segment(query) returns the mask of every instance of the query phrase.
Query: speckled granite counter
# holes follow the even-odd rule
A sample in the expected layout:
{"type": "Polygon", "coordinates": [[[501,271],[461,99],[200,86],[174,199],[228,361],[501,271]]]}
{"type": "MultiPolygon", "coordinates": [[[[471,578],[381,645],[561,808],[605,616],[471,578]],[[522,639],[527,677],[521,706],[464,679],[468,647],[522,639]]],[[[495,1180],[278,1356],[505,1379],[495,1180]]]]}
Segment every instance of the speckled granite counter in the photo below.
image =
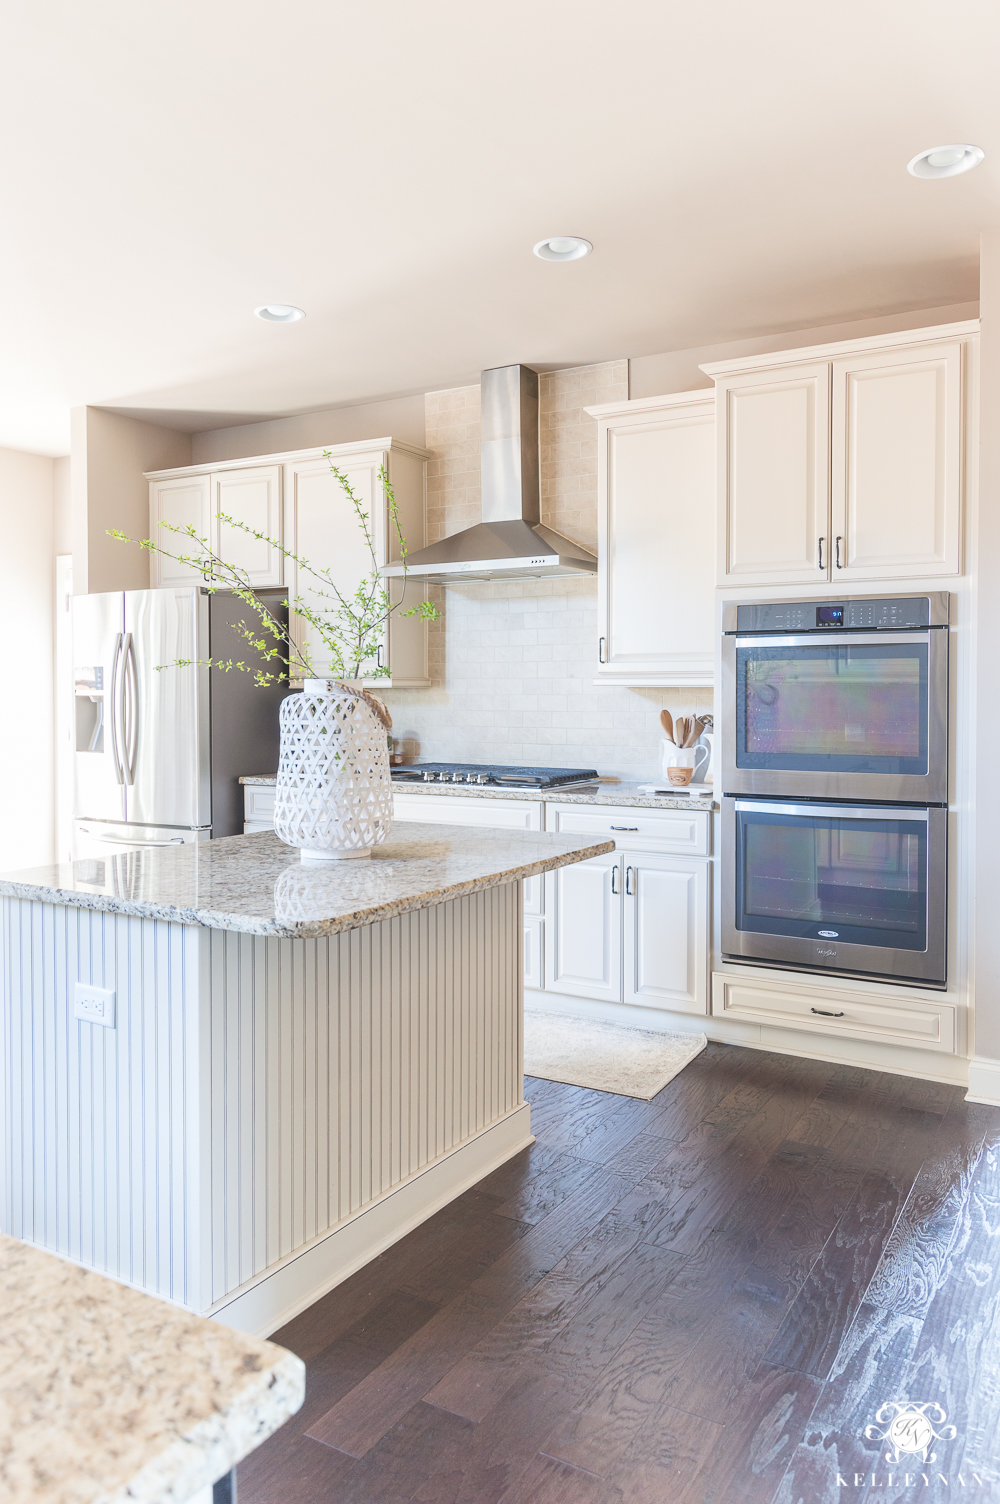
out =
{"type": "Polygon", "coordinates": [[[265,936],[308,938],[332,935],[571,864],[614,850],[614,841],[542,833],[409,823],[396,827],[369,860],[303,864],[298,853],[267,832],[169,848],[131,849],[118,855],[0,876],[0,895],[265,936]]]}
{"type": "Polygon", "coordinates": [[[5,1504],[180,1504],[221,1477],[301,1407],[306,1374],[301,1360],[286,1350],[203,1319],[12,1238],[0,1236],[0,1500],[5,1504]]]}
{"type": "MultiPolygon", "coordinates": [[[[592,805],[611,805],[656,808],[692,808],[704,812],[716,808],[712,786],[692,785],[694,793],[660,795],[640,792],[640,783],[627,781],[598,783],[581,787],[542,789],[530,787],[505,788],[444,783],[440,784],[407,783],[395,781],[394,790],[400,793],[412,793],[430,797],[445,795],[452,797],[505,800],[524,800],[592,805]]],[[[272,786],[277,782],[274,775],[242,776],[239,783],[254,786],[272,786]]]]}

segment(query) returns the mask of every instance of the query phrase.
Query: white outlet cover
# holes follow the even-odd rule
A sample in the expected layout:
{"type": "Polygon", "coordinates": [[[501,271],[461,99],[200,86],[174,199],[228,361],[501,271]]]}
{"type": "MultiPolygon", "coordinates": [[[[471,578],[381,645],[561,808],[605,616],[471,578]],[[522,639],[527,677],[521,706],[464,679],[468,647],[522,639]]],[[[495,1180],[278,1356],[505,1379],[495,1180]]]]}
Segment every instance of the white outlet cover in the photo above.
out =
{"type": "Polygon", "coordinates": [[[79,982],[75,983],[74,998],[74,1017],[80,1020],[110,1028],[115,1028],[115,991],[79,982]]]}

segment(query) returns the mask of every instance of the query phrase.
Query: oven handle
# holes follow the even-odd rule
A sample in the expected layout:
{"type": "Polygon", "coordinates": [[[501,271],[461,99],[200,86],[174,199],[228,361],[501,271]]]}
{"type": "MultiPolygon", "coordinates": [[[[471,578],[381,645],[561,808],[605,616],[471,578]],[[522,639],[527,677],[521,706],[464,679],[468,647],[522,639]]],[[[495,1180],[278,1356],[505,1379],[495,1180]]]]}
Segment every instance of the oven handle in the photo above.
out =
{"type": "Polygon", "coordinates": [[[830,806],[802,802],[788,803],[769,803],[737,798],[734,809],[804,818],[822,817],[826,818],[882,820],[886,819],[915,821],[927,823],[929,819],[928,809],[903,806],[886,807],[830,806]]]}
{"type": "Polygon", "coordinates": [[[837,646],[890,644],[928,644],[933,628],[907,631],[886,630],[874,632],[830,632],[816,631],[804,634],[755,636],[735,636],[736,648],[785,647],[813,647],[820,643],[837,646]]]}

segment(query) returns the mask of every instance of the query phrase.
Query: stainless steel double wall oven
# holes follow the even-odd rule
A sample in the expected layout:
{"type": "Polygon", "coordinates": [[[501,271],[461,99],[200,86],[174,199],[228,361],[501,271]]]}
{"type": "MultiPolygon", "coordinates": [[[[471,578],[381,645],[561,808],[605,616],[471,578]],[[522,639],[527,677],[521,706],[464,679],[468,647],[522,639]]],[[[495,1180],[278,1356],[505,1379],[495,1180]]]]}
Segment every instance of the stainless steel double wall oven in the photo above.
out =
{"type": "Polygon", "coordinates": [[[946,983],[949,595],[933,594],[725,605],[722,661],[723,953],[734,960],[935,986],[946,983]]]}

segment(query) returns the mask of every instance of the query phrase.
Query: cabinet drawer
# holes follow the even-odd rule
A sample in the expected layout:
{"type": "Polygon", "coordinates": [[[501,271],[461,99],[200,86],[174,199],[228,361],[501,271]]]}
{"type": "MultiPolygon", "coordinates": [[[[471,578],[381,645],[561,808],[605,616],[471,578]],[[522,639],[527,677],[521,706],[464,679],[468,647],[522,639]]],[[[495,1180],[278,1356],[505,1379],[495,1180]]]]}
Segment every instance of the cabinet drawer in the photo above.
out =
{"type": "Polygon", "coordinates": [[[273,825],[276,790],[275,785],[244,785],[244,814],[246,822],[265,827],[273,825]]]}
{"type": "Polygon", "coordinates": [[[396,819],[432,823],[480,826],[537,831],[541,829],[541,805],[537,802],[516,800],[471,798],[432,794],[410,794],[394,791],[394,815],[396,819]]]}
{"type": "Polygon", "coordinates": [[[756,983],[717,973],[713,979],[712,1015],[725,1016],[828,1035],[840,1035],[860,1039],[874,1039],[947,1053],[955,1052],[955,1009],[951,1004],[926,1001],[881,998],[851,991],[756,983]]]}
{"type": "Polygon", "coordinates": [[[672,855],[706,856],[710,854],[711,834],[711,813],[675,809],[657,810],[642,808],[548,804],[546,808],[546,830],[571,835],[601,835],[615,839],[619,849],[643,851],[672,855]]]}

